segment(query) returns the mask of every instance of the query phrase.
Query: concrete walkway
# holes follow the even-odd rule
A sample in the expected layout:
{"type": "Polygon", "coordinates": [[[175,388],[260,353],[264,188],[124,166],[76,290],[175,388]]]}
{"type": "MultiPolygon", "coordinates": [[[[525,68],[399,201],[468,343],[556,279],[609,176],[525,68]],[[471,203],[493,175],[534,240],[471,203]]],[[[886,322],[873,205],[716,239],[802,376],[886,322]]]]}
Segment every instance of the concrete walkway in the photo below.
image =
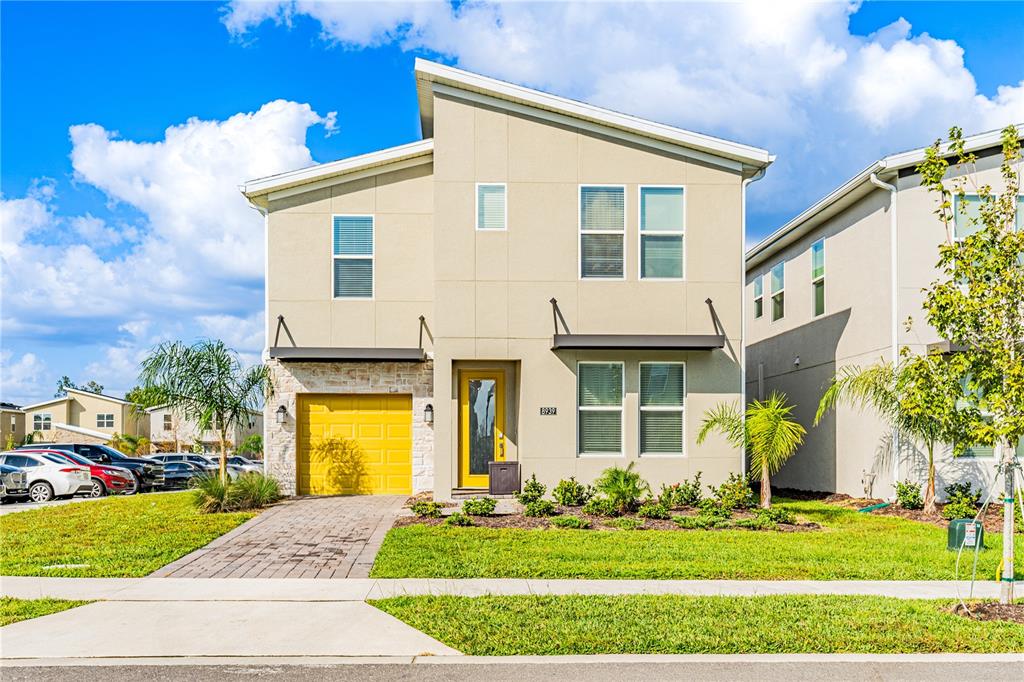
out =
{"type": "Polygon", "coordinates": [[[403,496],[338,496],[295,498],[274,506],[248,522],[199,549],[159,569],[150,577],[197,578],[321,578],[366,578],[383,540],[407,498],[403,496]]]}
{"type": "MultiPolygon", "coordinates": [[[[0,581],[0,592],[4,596],[27,598],[44,597],[117,601],[182,601],[353,602],[396,596],[442,594],[468,596],[488,595],[577,594],[609,595],[652,594],[747,596],[786,594],[874,595],[911,599],[956,599],[959,594],[966,598],[972,589],[968,581],[754,581],[698,580],[557,580],[523,579],[354,579],[329,581],[310,579],[222,579],[200,580],[168,578],[158,579],[2,577],[0,581]]],[[[979,581],[973,585],[974,598],[997,598],[1000,585],[994,581],[979,581]]]]}

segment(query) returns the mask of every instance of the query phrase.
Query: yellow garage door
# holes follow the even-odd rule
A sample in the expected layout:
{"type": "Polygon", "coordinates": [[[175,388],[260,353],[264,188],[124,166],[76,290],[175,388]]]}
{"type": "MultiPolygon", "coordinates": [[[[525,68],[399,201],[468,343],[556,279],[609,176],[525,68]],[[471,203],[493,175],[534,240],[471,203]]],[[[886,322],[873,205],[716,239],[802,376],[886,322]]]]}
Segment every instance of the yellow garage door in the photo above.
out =
{"type": "Polygon", "coordinates": [[[334,494],[412,494],[412,401],[409,395],[350,395],[307,395],[299,397],[298,408],[297,459],[297,486],[299,494],[329,495],[334,494]]]}

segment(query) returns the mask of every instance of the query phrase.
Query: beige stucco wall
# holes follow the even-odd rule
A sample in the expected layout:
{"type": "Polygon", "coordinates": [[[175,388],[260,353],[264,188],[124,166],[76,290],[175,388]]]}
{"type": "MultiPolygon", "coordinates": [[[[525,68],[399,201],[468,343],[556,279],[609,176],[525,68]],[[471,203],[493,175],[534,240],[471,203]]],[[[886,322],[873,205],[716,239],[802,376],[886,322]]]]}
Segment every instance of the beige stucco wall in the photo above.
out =
{"type": "Polygon", "coordinates": [[[736,173],[546,122],[435,95],[435,305],[436,491],[441,497],[457,486],[458,449],[457,370],[476,361],[507,361],[517,363],[519,394],[506,430],[517,434],[509,449],[521,460],[524,479],[534,473],[548,485],[569,474],[589,481],[606,466],[637,461],[642,472],[653,484],[679,480],[700,469],[711,484],[740,468],[740,453],[716,438],[697,449],[694,440],[701,412],[717,401],[739,399],[740,290],[742,246],[740,208],[740,177],[736,173]],[[637,362],[642,359],[686,360],[688,385],[686,456],[637,460],[637,362]],[[624,456],[616,458],[579,457],[576,453],[576,361],[605,359],[626,360],[624,456]],[[685,283],[638,280],[638,184],[666,184],[686,186],[685,283]],[[625,281],[581,281],[578,276],[578,201],[579,184],[626,185],[625,281]],[[569,329],[575,333],[708,334],[714,330],[705,298],[712,298],[730,340],[729,350],[672,354],[552,352],[552,297],[556,298],[569,329]],[[491,232],[474,230],[476,182],[507,182],[508,230],[491,232]],[[539,407],[557,407],[557,416],[539,416],[539,407]]]}
{"type": "MultiPolygon", "coordinates": [[[[25,427],[28,433],[33,433],[35,416],[40,415],[51,414],[51,424],[62,423],[69,423],[69,400],[59,398],[47,403],[37,405],[25,411],[25,427]]],[[[53,429],[49,431],[41,431],[35,435],[36,442],[41,441],[55,442],[53,429]]]]}
{"type": "Polygon", "coordinates": [[[0,447],[6,448],[10,438],[15,446],[22,444],[26,434],[25,427],[25,414],[19,410],[10,410],[4,409],[0,411],[0,447]]]}

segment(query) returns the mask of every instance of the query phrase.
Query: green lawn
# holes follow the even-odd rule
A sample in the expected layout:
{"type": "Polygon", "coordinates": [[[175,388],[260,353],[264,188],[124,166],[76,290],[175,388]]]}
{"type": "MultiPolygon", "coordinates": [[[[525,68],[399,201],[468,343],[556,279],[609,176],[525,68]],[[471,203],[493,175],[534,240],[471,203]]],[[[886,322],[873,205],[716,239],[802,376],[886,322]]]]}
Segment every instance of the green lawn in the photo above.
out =
{"type": "Polygon", "coordinates": [[[0,517],[0,575],[66,576],[71,577],[141,577],[206,544],[252,517],[253,513],[201,514],[192,508],[190,493],[178,493],[110,497],[105,499],[8,514],[0,517]]]}
{"type": "Polygon", "coordinates": [[[8,597],[0,597],[0,627],[20,621],[47,615],[90,603],[86,601],[73,601],[54,599],[20,599],[8,597]]]}
{"type": "MultiPolygon", "coordinates": [[[[946,551],[946,529],[893,517],[865,514],[813,501],[780,503],[807,520],[825,525],[823,530],[810,532],[696,531],[637,531],[537,530],[434,527],[416,525],[392,529],[387,535],[370,575],[376,578],[421,577],[453,578],[496,577],[652,579],[890,579],[953,579],[956,552],[946,551]]],[[[1000,555],[1000,538],[986,535],[987,550],[980,553],[978,577],[993,580],[1000,555]]],[[[970,565],[970,560],[962,562],[961,578],[970,565]]]]}
{"type": "Polygon", "coordinates": [[[831,653],[1024,652],[1024,625],[995,621],[974,621],[945,611],[952,602],[853,596],[700,597],[644,595],[640,596],[569,596],[403,597],[374,601],[370,603],[450,646],[471,655],[831,653]]]}

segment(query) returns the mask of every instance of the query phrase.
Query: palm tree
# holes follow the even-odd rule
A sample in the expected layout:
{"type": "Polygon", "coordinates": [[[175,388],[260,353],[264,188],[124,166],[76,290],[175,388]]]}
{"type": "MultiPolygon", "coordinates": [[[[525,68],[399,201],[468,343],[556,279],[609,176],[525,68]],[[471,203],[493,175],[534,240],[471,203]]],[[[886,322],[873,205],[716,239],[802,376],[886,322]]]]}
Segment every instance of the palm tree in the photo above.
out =
{"type": "Polygon", "coordinates": [[[924,498],[924,509],[928,512],[935,512],[935,447],[940,442],[962,442],[963,426],[972,414],[972,408],[963,404],[964,390],[961,378],[963,371],[960,358],[955,356],[945,357],[940,354],[912,355],[905,349],[899,364],[881,361],[865,369],[854,366],[844,367],[831,381],[821,399],[814,421],[815,425],[840,402],[862,409],[871,408],[898,433],[924,443],[928,458],[928,467],[924,498]]]}
{"type": "Polygon", "coordinates": [[[190,346],[177,342],[165,342],[154,349],[141,365],[140,379],[144,390],[158,390],[165,397],[168,407],[186,419],[195,420],[200,431],[213,429],[218,433],[220,448],[220,478],[226,480],[228,433],[232,428],[248,421],[251,412],[260,409],[262,401],[271,394],[268,368],[262,364],[248,368],[244,368],[237,353],[218,340],[201,340],[190,346]]]}
{"type": "Polygon", "coordinates": [[[112,444],[114,448],[131,456],[148,455],[151,443],[147,437],[129,434],[121,434],[115,433],[112,438],[112,444]]]}
{"type": "Polygon", "coordinates": [[[773,392],[765,401],[754,400],[747,407],[746,414],[741,413],[736,405],[720,404],[706,412],[696,441],[701,445],[711,431],[719,431],[733,447],[744,447],[750,456],[749,463],[751,474],[760,480],[760,505],[764,508],[771,507],[770,475],[774,475],[803,442],[807,430],[790,416],[793,406],[787,405],[785,394],[773,392]]]}

